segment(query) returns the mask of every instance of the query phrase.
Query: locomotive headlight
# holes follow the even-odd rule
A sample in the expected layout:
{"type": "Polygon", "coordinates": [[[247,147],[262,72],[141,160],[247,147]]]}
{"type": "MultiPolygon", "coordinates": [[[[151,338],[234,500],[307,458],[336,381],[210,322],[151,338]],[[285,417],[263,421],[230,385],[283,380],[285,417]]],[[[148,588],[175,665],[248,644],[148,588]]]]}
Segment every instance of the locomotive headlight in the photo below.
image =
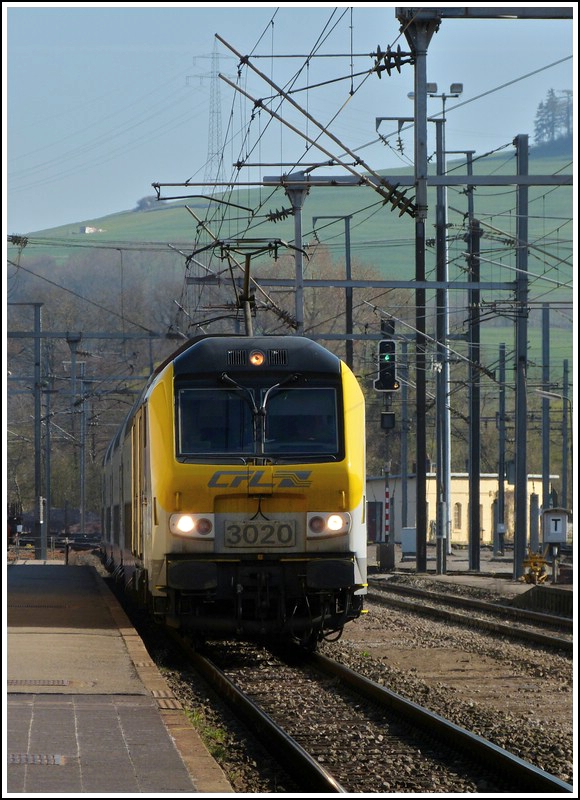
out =
{"type": "Polygon", "coordinates": [[[174,514],[169,518],[170,530],[172,534],[197,538],[213,538],[213,521],[210,515],[180,514],[174,514]]]}
{"type": "Polygon", "coordinates": [[[255,350],[250,353],[249,359],[250,363],[254,366],[260,366],[264,363],[265,359],[265,354],[261,351],[255,350]]]}
{"type": "Polygon", "coordinates": [[[178,532],[183,533],[189,533],[194,529],[195,525],[194,521],[191,516],[186,515],[182,515],[177,518],[175,526],[178,532]]]}
{"type": "Polygon", "coordinates": [[[351,520],[350,514],[346,513],[335,513],[322,512],[318,513],[308,513],[308,536],[329,536],[349,532],[351,520]]]}
{"type": "Polygon", "coordinates": [[[340,515],[334,514],[329,516],[327,522],[327,526],[330,531],[336,532],[340,530],[344,527],[345,521],[340,515]]]}

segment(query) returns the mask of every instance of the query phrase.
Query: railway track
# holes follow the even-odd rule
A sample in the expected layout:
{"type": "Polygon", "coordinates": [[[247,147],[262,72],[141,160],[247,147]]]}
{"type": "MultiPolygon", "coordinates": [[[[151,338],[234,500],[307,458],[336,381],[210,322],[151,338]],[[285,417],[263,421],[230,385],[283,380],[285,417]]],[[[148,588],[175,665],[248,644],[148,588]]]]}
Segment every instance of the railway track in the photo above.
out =
{"type": "MultiPolygon", "coordinates": [[[[223,743],[218,759],[238,792],[312,791],[315,785],[325,792],[412,792],[495,792],[501,770],[494,767],[491,779],[477,774],[465,785],[470,768],[463,764],[450,776],[447,767],[459,763],[452,746],[432,758],[426,749],[433,736],[416,732],[409,749],[384,718],[374,719],[380,710],[372,711],[358,693],[336,708],[334,686],[346,687],[341,677],[328,675],[324,681],[299,680],[299,675],[263,648],[237,653],[235,641],[213,646],[208,655],[222,654],[216,661],[227,681],[211,691],[208,679],[168,641],[160,627],[133,619],[178,697],[211,748],[214,735],[223,743]],[[255,694],[250,699],[259,710],[241,723],[239,709],[227,682],[235,683],[242,695],[255,694]],[[278,761],[285,739],[299,742],[283,766],[278,761]],[[291,712],[288,727],[276,710],[276,693],[280,694],[281,715],[291,712]],[[267,729],[271,717],[285,732],[278,735],[267,729]],[[230,670],[241,662],[245,678],[239,681],[230,670]],[[303,766],[300,748],[310,755],[310,766],[303,766]],[[326,717],[319,718],[320,708],[326,709],[326,717]],[[304,735],[315,737],[312,747],[304,735]],[[265,700],[273,695],[273,708],[265,700]],[[347,766],[346,779],[339,773],[347,766]]],[[[538,792],[538,783],[555,776],[553,792],[569,793],[572,777],[572,750],[566,727],[568,654],[543,648],[518,662],[524,644],[511,644],[503,635],[495,645],[491,636],[478,637],[491,643],[482,660],[491,659],[488,671],[479,667],[484,683],[478,683],[478,645],[464,655],[456,649],[453,628],[449,636],[434,632],[426,616],[407,613],[400,609],[401,621],[380,604],[347,632],[341,642],[326,644],[321,651],[353,670],[409,699],[409,709],[424,705],[453,722],[450,727],[477,732],[473,739],[491,741],[490,750],[513,751],[513,762],[527,764],[528,782],[538,792]],[[419,679],[423,662],[433,665],[423,680],[419,679]],[[444,653],[446,669],[440,675],[436,668],[444,653]],[[548,679],[549,693],[544,695],[544,674],[548,679]],[[387,635],[381,644],[383,624],[387,635]],[[402,644],[402,661],[397,653],[402,644]],[[474,680],[473,693],[468,688],[474,680]]],[[[460,642],[467,634],[470,645],[478,640],[454,625],[460,642]]],[[[518,777],[516,793],[524,791],[522,779],[518,777]]]]}
{"type": "Polygon", "coordinates": [[[342,665],[321,655],[286,649],[277,652],[254,644],[212,644],[203,655],[188,647],[188,654],[194,668],[246,723],[304,792],[344,793],[412,791],[465,792],[536,792],[567,793],[573,791],[571,786],[476,735],[469,732],[342,665]]]}
{"type": "Polygon", "coordinates": [[[573,647],[572,631],[574,622],[569,618],[541,613],[471,598],[426,590],[392,583],[379,579],[370,578],[369,583],[370,589],[368,599],[383,605],[394,606],[421,614],[515,639],[519,639],[561,651],[572,653],[573,647]]]}

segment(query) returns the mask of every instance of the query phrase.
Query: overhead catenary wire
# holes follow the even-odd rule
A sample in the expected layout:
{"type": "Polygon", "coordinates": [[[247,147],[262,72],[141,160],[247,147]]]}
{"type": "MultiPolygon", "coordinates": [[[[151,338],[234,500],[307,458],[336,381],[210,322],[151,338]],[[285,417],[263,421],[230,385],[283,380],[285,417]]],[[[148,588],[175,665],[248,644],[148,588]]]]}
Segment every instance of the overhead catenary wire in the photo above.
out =
{"type": "MultiPolygon", "coordinates": [[[[262,222],[261,221],[256,224],[262,224],[262,222]]],[[[448,111],[452,110],[453,109],[449,108],[448,111]]],[[[293,90],[289,90],[293,92],[295,91],[293,90]]],[[[536,74],[534,73],[529,73],[532,74],[536,74]]],[[[465,105],[463,104],[458,104],[461,105],[465,105]]],[[[555,62],[553,63],[557,63],[559,62],[555,62]]],[[[506,85],[508,84],[504,84],[504,86],[506,85]]],[[[497,88],[501,88],[503,87],[499,87],[497,88]]],[[[540,70],[535,71],[536,72],[540,70]]],[[[455,107],[456,106],[452,107],[455,108],[455,107]]],[[[528,76],[523,76],[526,77],[528,76]]]]}
{"type": "MultiPolygon", "coordinates": [[[[312,139],[296,129],[285,120],[262,103],[256,100],[238,86],[230,81],[226,76],[220,75],[220,77],[237,91],[256,102],[275,118],[280,120],[305,139],[330,157],[352,174],[361,179],[361,183],[368,185],[396,207],[402,208],[402,213],[408,209],[411,214],[413,210],[410,200],[404,200],[404,194],[399,192],[396,188],[361,160],[357,159],[359,166],[368,171],[370,175],[376,178],[387,190],[387,194],[372,183],[367,176],[355,170],[321,146],[319,142],[312,139]]],[[[356,158],[354,154],[335,136],[328,129],[296,103],[277,85],[255,67],[246,59],[247,64],[279,94],[284,97],[311,122],[319,128],[322,134],[326,135],[352,157],[356,158]]],[[[241,59],[244,58],[232,46],[216,35],[218,39],[241,59]]]]}

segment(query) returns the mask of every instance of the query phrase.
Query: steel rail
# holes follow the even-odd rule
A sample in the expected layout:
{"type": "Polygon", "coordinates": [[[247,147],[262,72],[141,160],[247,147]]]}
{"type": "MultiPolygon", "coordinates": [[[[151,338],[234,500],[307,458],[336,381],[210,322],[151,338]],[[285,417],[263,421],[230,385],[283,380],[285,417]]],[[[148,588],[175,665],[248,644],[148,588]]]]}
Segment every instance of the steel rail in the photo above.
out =
{"type": "Polygon", "coordinates": [[[445,740],[453,747],[462,751],[471,759],[477,758],[489,769],[495,771],[501,769],[508,781],[513,781],[521,792],[572,793],[572,786],[512,754],[483,738],[464,729],[367,678],[320,654],[312,654],[312,664],[325,673],[338,678],[349,688],[395,713],[420,728],[445,740]]]}
{"type": "Polygon", "coordinates": [[[366,597],[382,605],[391,605],[399,608],[411,610],[425,616],[435,617],[465,626],[476,627],[480,629],[505,635],[511,638],[518,638],[538,644],[572,653],[574,641],[523,628],[516,628],[510,625],[485,620],[474,617],[470,617],[445,609],[415,604],[411,601],[402,598],[382,597],[379,593],[369,592],[366,597]]]}
{"type": "Polygon", "coordinates": [[[304,792],[331,793],[346,793],[345,789],[304,750],[298,743],[276,724],[272,718],[264,712],[229,680],[225,674],[208,659],[197,652],[174,631],[169,631],[170,635],[187,654],[193,666],[202,676],[235,711],[237,715],[243,719],[252,732],[273,755],[277,762],[281,764],[298,784],[303,786],[304,792]]]}
{"type": "Polygon", "coordinates": [[[479,609],[491,613],[497,612],[516,619],[547,624],[572,630],[574,621],[570,618],[497,603],[492,603],[479,599],[432,591],[409,586],[394,584],[384,580],[371,578],[368,583],[381,591],[417,597],[467,608],[479,609]]]}

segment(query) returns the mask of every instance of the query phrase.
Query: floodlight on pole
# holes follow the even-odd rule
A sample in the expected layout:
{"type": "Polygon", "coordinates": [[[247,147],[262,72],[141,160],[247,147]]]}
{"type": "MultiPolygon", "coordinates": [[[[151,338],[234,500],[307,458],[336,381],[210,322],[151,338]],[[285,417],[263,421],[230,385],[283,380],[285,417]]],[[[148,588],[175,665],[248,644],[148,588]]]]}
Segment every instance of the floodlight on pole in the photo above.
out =
{"type": "MultiPolygon", "coordinates": [[[[463,83],[451,83],[449,93],[442,92],[441,94],[437,94],[438,86],[436,83],[426,83],[426,92],[429,97],[438,98],[442,99],[442,116],[445,117],[445,104],[447,99],[459,97],[463,92],[463,83]]],[[[410,92],[406,95],[410,99],[414,99],[416,93],[410,92]]]]}
{"type": "MultiPolygon", "coordinates": [[[[437,289],[437,345],[439,368],[437,375],[436,407],[437,469],[437,493],[438,497],[436,517],[437,527],[437,572],[446,572],[446,552],[451,554],[451,454],[449,388],[450,381],[449,370],[449,361],[446,346],[449,337],[448,304],[448,293],[446,289],[437,289]]],[[[437,232],[437,279],[444,283],[448,281],[448,264],[446,234],[447,226],[447,195],[445,186],[438,186],[437,192],[436,228],[437,232]]],[[[443,102],[442,114],[436,119],[429,120],[436,124],[437,153],[437,175],[446,175],[445,143],[445,102],[448,97],[458,97],[463,90],[463,85],[459,83],[451,84],[449,94],[437,94],[438,88],[437,83],[426,83],[426,92],[429,97],[440,97],[443,102]]],[[[416,95],[412,91],[408,96],[412,100],[416,95]]]]}
{"type": "Polygon", "coordinates": [[[439,97],[442,101],[442,113],[443,119],[445,116],[445,108],[446,100],[450,98],[456,98],[460,96],[463,92],[463,83],[454,83],[451,84],[449,93],[442,92],[441,94],[437,94],[437,85],[434,83],[435,89],[433,92],[429,91],[429,87],[427,90],[428,96],[435,98],[439,97]]]}
{"type": "Polygon", "coordinates": [[[534,389],[536,393],[541,396],[550,399],[556,399],[568,402],[571,408],[571,402],[572,404],[571,398],[559,393],[537,389],[534,389]]]}
{"type": "MultiPolygon", "coordinates": [[[[430,95],[436,93],[438,88],[436,83],[427,83],[426,86],[426,93],[430,95]]],[[[407,95],[409,99],[414,99],[415,95],[415,93],[410,91],[407,95]]]]}

